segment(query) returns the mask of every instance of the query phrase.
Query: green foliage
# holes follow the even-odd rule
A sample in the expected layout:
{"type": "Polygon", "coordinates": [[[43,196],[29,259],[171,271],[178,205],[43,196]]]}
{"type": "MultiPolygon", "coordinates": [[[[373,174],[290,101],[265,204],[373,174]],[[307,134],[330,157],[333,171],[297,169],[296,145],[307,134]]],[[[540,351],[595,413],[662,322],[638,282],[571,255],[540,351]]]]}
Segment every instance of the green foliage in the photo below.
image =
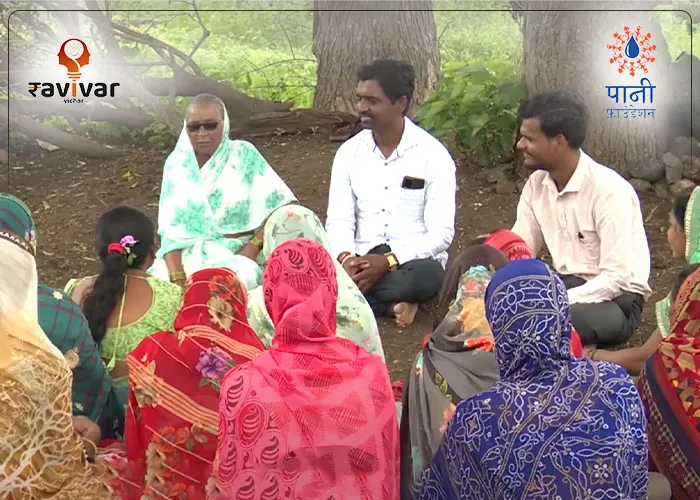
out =
{"type": "MultiPolygon", "coordinates": [[[[316,62],[311,50],[312,38],[312,12],[283,10],[310,8],[312,2],[278,2],[268,5],[260,2],[240,1],[221,5],[199,4],[200,9],[226,8],[229,12],[200,10],[201,21],[211,33],[192,58],[206,75],[230,85],[252,96],[264,99],[294,102],[297,108],[311,108],[315,84],[316,62]],[[277,10],[242,10],[262,8],[277,10]]],[[[201,38],[202,30],[197,18],[190,12],[121,12],[119,20],[170,44],[188,54],[201,38]]],[[[121,47],[128,47],[128,57],[137,61],[155,61],[159,57],[149,49],[131,42],[121,47]]],[[[147,77],[171,77],[171,70],[163,65],[148,70],[147,77]]],[[[149,8],[145,3],[133,2],[141,4],[140,9],[149,8]]],[[[163,5],[152,4],[150,8],[157,9],[163,5]]]]}
{"type": "MultiPolygon", "coordinates": [[[[418,117],[422,124],[442,136],[455,136],[460,147],[474,152],[482,164],[492,163],[507,156],[514,142],[516,125],[515,112],[522,96],[521,84],[522,42],[519,26],[508,10],[510,2],[465,2],[458,0],[435,0],[435,16],[441,62],[440,89],[419,109],[418,117]],[[464,8],[481,10],[457,11],[464,8]]],[[[202,21],[211,33],[192,58],[205,74],[258,98],[295,102],[297,108],[311,107],[316,81],[316,64],[312,49],[313,14],[309,11],[312,1],[269,1],[241,0],[214,3],[197,1],[202,21]],[[200,10],[218,8],[233,11],[200,10]]],[[[189,8],[187,2],[123,0],[120,11],[113,12],[114,21],[167,42],[188,55],[200,38],[202,31],[198,18],[191,12],[179,12],[171,9],[189,8]]],[[[163,124],[155,124],[145,130],[136,131],[117,127],[92,127],[89,132],[99,140],[112,143],[124,141],[138,142],[147,141],[155,147],[166,148],[175,141],[163,124]]],[[[683,51],[691,52],[689,23],[675,12],[658,12],[658,16],[673,58],[683,51]]],[[[123,39],[120,43],[129,61],[137,62],[159,61],[159,56],[153,50],[123,39]]],[[[172,75],[170,68],[162,65],[142,68],[144,77],[167,77],[172,75]]],[[[186,99],[177,99],[178,111],[182,113],[186,99]]]]}
{"type": "MultiPolygon", "coordinates": [[[[508,2],[481,2],[469,6],[481,11],[435,11],[441,61],[440,87],[418,111],[417,117],[422,125],[440,137],[454,136],[457,146],[472,153],[482,165],[505,160],[512,149],[515,140],[517,108],[523,96],[523,89],[519,83],[522,54],[521,29],[508,10],[508,2]]],[[[447,9],[465,8],[464,3],[443,1],[438,3],[436,8],[447,9]]]]}
{"type": "Polygon", "coordinates": [[[169,150],[173,148],[177,142],[177,138],[172,136],[167,125],[163,122],[157,121],[143,129],[136,129],[122,125],[118,125],[99,122],[89,122],[81,128],[87,133],[91,138],[101,143],[114,145],[125,144],[132,144],[147,145],[157,150],[169,150]]]}
{"type": "Polygon", "coordinates": [[[686,13],[675,11],[669,11],[669,9],[677,9],[679,6],[669,5],[658,7],[667,11],[658,10],[655,15],[662,27],[663,35],[668,45],[671,58],[675,59],[683,52],[691,53],[696,56],[700,56],[700,52],[697,44],[691,48],[691,28],[693,33],[697,35],[700,24],[691,25],[690,20],[686,13]]]}
{"type": "Polygon", "coordinates": [[[517,108],[523,97],[523,89],[520,83],[507,74],[509,69],[502,67],[488,67],[481,65],[475,65],[459,68],[457,62],[446,66],[440,87],[420,109],[417,116],[422,126],[440,136],[454,134],[458,146],[469,150],[474,154],[482,165],[505,160],[512,149],[515,138],[517,118],[517,108]]]}

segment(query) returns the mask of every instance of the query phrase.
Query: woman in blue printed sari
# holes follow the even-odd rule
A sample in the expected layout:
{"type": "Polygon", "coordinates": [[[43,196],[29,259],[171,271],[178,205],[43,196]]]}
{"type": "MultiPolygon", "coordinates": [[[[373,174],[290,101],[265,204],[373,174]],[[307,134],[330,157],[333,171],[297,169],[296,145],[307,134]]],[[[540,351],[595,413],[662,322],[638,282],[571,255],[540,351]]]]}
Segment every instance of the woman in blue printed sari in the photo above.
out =
{"type": "Polygon", "coordinates": [[[430,468],[422,477],[420,499],[521,499],[534,500],[600,498],[646,499],[648,487],[648,454],[645,417],[639,394],[623,369],[607,362],[573,358],[570,344],[570,316],[566,290],[562,282],[545,263],[535,260],[520,260],[507,265],[494,274],[486,290],[486,312],[494,337],[500,380],[489,390],[463,400],[457,407],[430,468]]]}

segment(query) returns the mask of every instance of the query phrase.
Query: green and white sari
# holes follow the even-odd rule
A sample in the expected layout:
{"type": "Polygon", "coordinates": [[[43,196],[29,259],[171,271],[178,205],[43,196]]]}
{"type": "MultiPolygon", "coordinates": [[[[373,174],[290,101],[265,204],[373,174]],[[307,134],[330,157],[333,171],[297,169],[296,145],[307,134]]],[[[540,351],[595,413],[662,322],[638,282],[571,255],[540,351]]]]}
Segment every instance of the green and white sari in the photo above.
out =
{"type": "Polygon", "coordinates": [[[161,244],[156,261],[148,272],[167,281],[169,274],[163,257],[171,251],[181,250],[184,271],[188,275],[205,268],[226,267],[234,271],[249,290],[260,285],[262,274],[261,266],[246,257],[235,255],[250,239],[255,231],[276,208],[297,200],[291,190],[274,171],[255,147],[247,141],[229,140],[230,122],[225,112],[222,140],[212,156],[200,170],[191,141],[184,126],[176,146],[165,162],[159,204],[158,228],[161,244]],[[240,235],[233,238],[225,235],[240,235]]]}
{"type": "MultiPolygon", "coordinates": [[[[376,354],[385,359],[376,319],[368,303],[348,274],[337,261],[333,259],[336,270],[338,285],[337,318],[337,336],[355,342],[372,354],[376,354]]],[[[314,212],[302,206],[290,205],[274,212],[265,224],[263,250],[261,259],[265,261],[276,247],[291,239],[304,238],[312,240],[329,249],[328,236],[321,222],[314,212]]],[[[248,296],[247,317],[250,325],[260,338],[264,345],[268,348],[274,335],[274,326],[264,303],[263,286],[250,290],[248,296]]]]}
{"type": "MultiPolygon", "coordinates": [[[[700,186],[694,188],[689,198],[685,213],[684,228],[686,239],[685,257],[688,265],[700,264],[700,186]]],[[[666,338],[671,327],[669,314],[672,304],[670,293],[665,298],[657,302],[655,308],[657,325],[663,337],[666,338]]]]}

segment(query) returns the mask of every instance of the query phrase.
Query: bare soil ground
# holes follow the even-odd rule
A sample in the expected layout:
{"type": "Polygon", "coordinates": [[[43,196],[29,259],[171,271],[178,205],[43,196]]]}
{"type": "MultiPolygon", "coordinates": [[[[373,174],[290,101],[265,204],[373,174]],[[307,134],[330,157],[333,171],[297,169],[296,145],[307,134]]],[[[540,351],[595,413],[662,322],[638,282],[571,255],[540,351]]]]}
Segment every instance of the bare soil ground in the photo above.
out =
{"type": "MultiPolygon", "coordinates": [[[[93,233],[97,218],[107,208],[120,203],[128,203],[140,207],[156,218],[162,166],[169,151],[150,147],[133,147],[126,156],[113,160],[86,159],[63,151],[47,152],[37,147],[14,152],[10,158],[9,191],[25,200],[33,211],[39,232],[38,265],[40,280],[60,289],[68,279],[96,272],[99,268],[93,247],[93,233]]],[[[324,221],[332,160],[339,143],[331,143],[325,137],[309,136],[279,137],[252,140],[276,171],[288,184],[302,203],[317,213],[324,221]]],[[[497,227],[510,227],[514,223],[518,194],[497,194],[491,184],[476,177],[480,169],[458,160],[458,180],[456,234],[449,254],[455,255],[475,236],[497,227]]],[[[653,304],[667,293],[680,265],[671,260],[665,236],[671,202],[649,193],[641,196],[647,233],[652,250],[651,284],[654,294],[645,307],[641,330],[630,339],[629,345],[640,345],[653,331],[655,322],[653,304]]],[[[380,320],[380,331],[392,379],[404,378],[424,335],[429,333],[432,324],[431,307],[420,309],[414,325],[401,331],[392,320],[380,320]]]]}

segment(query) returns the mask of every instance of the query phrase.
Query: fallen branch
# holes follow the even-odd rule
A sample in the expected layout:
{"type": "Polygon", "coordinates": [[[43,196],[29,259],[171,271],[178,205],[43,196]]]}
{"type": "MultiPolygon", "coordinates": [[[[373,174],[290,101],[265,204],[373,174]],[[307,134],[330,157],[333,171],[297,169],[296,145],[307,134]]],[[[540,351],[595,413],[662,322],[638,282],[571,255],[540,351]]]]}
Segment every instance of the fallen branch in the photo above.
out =
{"type": "MultiPolygon", "coordinates": [[[[120,150],[106,147],[98,143],[81,138],[74,135],[43,124],[26,116],[12,112],[9,118],[11,131],[19,132],[30,137],[38,139],[54,145],[60,148],[68,150],[84,156],[98,158],[110,158],[119,156],[123,154],[120,150]]],[[[7,121],[8,115],[6,107],[0,107],[0,120],[7,121]]]]}
{"type": "MultiPolygon", "coordinates": [[[[69,106],[43,101],[12,99],[10,101],[12,110],[27,115],[43,118],[51,116],[60,116],[78,121],[83,120],[112,123],[127,126],[133,128],[146,128],[154,122],[154,118],[139,108],[135,107],[129,110],[124,110],[98,103],[89,103],[83,106],[69,106]]],[[[0,106],[7,107],[7,100],[0,100],[0,106]]]]}
{"type": "Polygon", "coordinates": [[[326,133],[331,140],[344,140],[353,135],[359,125],[359,120],[357,116],[345,113],[336,113],[320,111],[312,109],[302,109],[280,112],[262,113],[241,121],[230,133],[230,138],[247,137],[254,137],[308,133],[326,133]]]}
{"type": "Polygon", "coordinates": [[[160,55],[165,51],[170,56],[171,62],[171,67],[176,74],[183,72],[183,68],[176,64],[174,58],[175,56],[181,59],[185,65],[191,69],[195,75],[204,76],[202,69],[184,53],[175,47],[152,36],[147,34],[140,33],[120,24],[109,20],[101,12],[79,10],[80,13],[90,18],[99,26],[104,29],[113,29],[115,33],[126,39],[142,43],[150,47],[160,55]]]}
{"type": "MultiPolygon", "coordinates": [[[[127,95],[137,98],[151,108],[159,118],[167,124],[171,134],[176,137],[179,135],[182,126],[179,117],[173,115],[171,111],[168,107],[163,105],[159,99],[149,93],[139,81],[132,77],[125,75],[121,78],[123,90],[127,95]]],[[[85,2],[88,7],[93,9],[91,18],[94,20],[101,17],[102,21],[95,21],[97,27],[108,55],[108,58],[119,65],[128,65],[127,61],[114,35],[114,32],[109,29],[110,20],[99,10],[99,6],[96,0],[89,0],[85,2]]],[[[129,103],[134,107],[133,103],[129,103]]]]}
{"type": "Polygon", "coordinates": [[[226,84],[209,78],[186,74],[176,78],[151,78],[143,80],[143,85],[147,91],[156,96],[169,96],[172,87],[176,96],[193,96],[203,93],[210,93],[218,96],[225,103],[232,122],[239,122],[262,113],[288,111],[291,107],[292,103],[277,102],[257,99],[237,90],[226,84]]]}

